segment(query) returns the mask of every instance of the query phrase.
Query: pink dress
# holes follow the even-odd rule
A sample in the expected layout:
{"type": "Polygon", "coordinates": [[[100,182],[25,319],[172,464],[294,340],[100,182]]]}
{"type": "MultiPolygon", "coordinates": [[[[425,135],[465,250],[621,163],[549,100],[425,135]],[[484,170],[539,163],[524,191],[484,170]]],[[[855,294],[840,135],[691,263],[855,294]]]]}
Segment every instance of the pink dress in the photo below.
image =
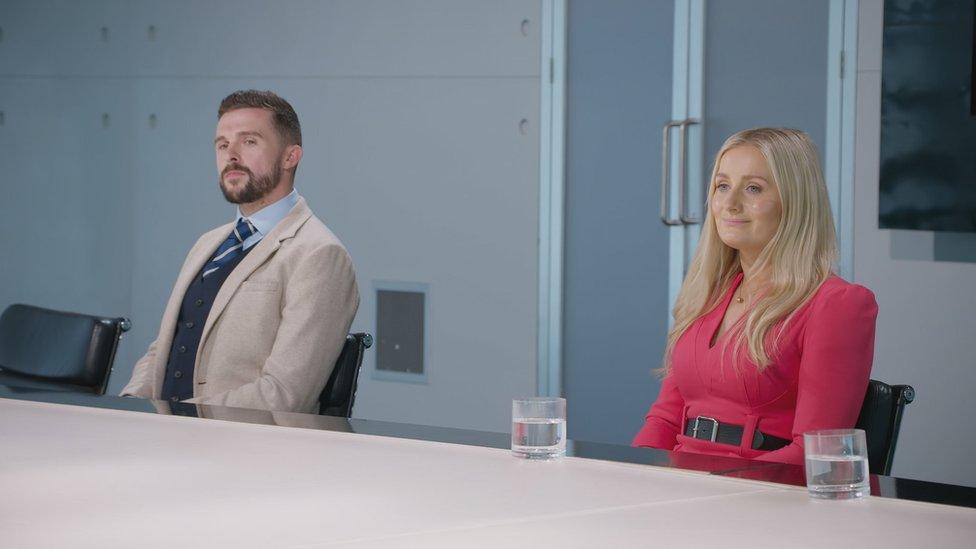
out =
{"type": "Polygon", "coordinates": [[[762,374],[748,358],[748,348],[741,350],[737,368],[732,366],[733,344],[726,333],[710,346],[734,293],[743,277],[739,274],[718,306],[695,321],[678,341],[674,349],[671,372],[665,377],[658,397],[646,416],[645,424],[634,438],[633,445],[665,449],[797,464],[803,464],[803,432],[815,429],[854,427],[866,390],[872,365],[877,307],[873,293],[861,286],[851,284],[836,276],[829,277],[812,298],[797,311],[780,340],[779,348],[762,374]],[[738,446],[684,436],[687,417],[705,416],[743,427],[746,434],[738,446]],[[755,428],[765,434],[792,441],[788,446],[772,451],[754,450],[751,445],[755,428]]]}

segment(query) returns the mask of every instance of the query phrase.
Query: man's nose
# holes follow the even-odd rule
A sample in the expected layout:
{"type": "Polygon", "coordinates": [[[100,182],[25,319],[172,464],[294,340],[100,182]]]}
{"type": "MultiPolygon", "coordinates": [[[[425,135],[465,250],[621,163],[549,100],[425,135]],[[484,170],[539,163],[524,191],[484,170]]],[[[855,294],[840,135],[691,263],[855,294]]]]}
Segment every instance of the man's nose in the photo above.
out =
{"type": "Polygon", "coordinates": [[[227,151],[228,155],[228,161],[231,162],[236,163],[240,161],[240,156],[238,148],[232,145],[228,147],[227,151]]]}

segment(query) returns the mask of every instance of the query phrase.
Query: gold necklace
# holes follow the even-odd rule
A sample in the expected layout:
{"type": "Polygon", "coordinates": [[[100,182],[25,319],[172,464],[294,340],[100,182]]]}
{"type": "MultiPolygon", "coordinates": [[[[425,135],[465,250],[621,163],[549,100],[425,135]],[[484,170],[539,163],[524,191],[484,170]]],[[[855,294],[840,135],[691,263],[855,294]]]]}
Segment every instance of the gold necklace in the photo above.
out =
{"type": "MultiPolygon", "coordinates": [[[[756,296],[759,290],[755,288],[751,291],[747,291],[747,286],[748,282],[743,280],[737,288],[733,296],[737,304],[750,303],[756,296]]],[[[753,282],[756,278],[752,277],[749,282],[753,282]]],[[[760,283],[756,283],[752,286],[761,285],[760,283]]]]}
{"type": "MultiPolygon", "coordinates": [[[[745,290],[745,284],[741,284],[736,290],[736,294],[739,294],[733,296],[737,304],[743,304],[748,300],[742,294],[746,293],[745,290]]],[[[751,300],[751,296],[747,296],[750,298],[751,300]]]]}

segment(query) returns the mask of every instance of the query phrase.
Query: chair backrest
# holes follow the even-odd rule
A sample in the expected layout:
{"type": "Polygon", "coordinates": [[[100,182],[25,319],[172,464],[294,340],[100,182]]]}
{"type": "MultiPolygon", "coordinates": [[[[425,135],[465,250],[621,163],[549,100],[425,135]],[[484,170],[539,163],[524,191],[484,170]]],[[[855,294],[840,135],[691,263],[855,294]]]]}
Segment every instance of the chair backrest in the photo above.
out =
{"type": "Polygon", "coordinates": [[[131,327],[126,318],[107,318],[76,313],[58,311],[22,304],[14,304],[6,308],[0,317],[0,369],[3,373],[76,386],[80,390],[104,394],[121,334],[131,327]]]}
{"type": "Polygon", "coordinates": [[[871,379],[867,391],[856,426],[866,432],[868,455],[871,473],[889,476],[891,468],[902,417],[905,406],[915,399],[915,389],[909,385],[891,385],[871,379]]]}
{"type": "Polygon", "coordinates": [[[320,405],[319,415],[326,415],[350,418],[356,394],[357,383],[365,349],[371,347],[373,339],[369,333],[354,333],[348,335],[328,381],[319,399],[320,405]]]}

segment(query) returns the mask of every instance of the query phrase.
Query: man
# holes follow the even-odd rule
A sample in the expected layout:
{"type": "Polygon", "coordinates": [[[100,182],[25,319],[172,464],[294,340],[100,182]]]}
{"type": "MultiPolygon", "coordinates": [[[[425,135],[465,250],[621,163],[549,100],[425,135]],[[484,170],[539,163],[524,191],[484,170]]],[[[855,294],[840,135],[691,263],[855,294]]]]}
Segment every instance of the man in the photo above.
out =
{"type": "Polygon", "coordinates": [[[295,172],[303,154],[299,119],[289,103],[272,92],[249,90],[232,93],[220,103],[215,143],[219,185],[227,201],[239,205],[235,221],[204,234],[191,249],[183,265],[162,318],[158,336],[137,364],[122,395],[278,411],[316,412],[318,397],[326,383],[358,307],[359,297],[351,259],[340,241],[311,211],[294,189],[295,172]]]}

